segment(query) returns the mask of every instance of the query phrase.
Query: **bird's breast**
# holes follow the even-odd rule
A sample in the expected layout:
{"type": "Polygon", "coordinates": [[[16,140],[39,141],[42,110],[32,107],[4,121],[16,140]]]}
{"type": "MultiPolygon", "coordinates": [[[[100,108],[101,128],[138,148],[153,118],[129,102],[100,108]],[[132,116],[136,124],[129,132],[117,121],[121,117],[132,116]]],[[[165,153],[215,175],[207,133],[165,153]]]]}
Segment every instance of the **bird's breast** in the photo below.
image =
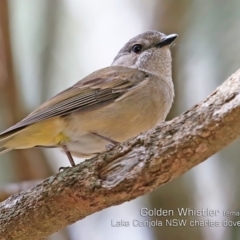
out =
{"type": "Polygon", "coordinates": [[[68,119],[66,134],[72,142],[72,147],[74,144],[74,151],[76,152],[78,148],[80,152],[97,152],[104,151],[105,147],[108,142],[96,136],[94,136],[90,133],[96,133],[115,141],[122,142],[152,128],[165,119],[172,103],[172,97],[169,93],[169,86],[164,84],[164,82],[150,81],[145,81],[139,86],[132,90],[131,90],[115,101],[108,105],[92,111],[78,112],[71,115],[68,119]]]}

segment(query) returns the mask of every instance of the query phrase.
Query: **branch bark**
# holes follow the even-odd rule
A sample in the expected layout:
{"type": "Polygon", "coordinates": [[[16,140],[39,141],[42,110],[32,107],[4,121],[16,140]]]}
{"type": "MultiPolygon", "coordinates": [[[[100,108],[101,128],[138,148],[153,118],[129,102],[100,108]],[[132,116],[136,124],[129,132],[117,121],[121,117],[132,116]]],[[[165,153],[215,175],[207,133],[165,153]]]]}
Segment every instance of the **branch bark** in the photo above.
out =
{"type": "Polygon", "coordinates": [[[8,184],[4,186],[0,186],[0,202],[4,201],[6,199],[12,195],[18,193],[22,191],[25,191],[31,187],[35,186],[41,182],[40,180],[35,180],[30,181],[25,181],[18,183],[16,183],[8,184]]]}
{"type": "Polygon", "coordinates": [[[102,209],[125,202],[147,193],[183,174],[229,144],[240,135],[240,70],[238,70],[206,99],[175,119],[163,123],[149,131],[116,147],[110,152],[103,153],[76,166],[68,169],[49,178],[31,189],[12,196],[0,204],[0,239],[15,240],[41,239],[60,229],[102,209]]]}

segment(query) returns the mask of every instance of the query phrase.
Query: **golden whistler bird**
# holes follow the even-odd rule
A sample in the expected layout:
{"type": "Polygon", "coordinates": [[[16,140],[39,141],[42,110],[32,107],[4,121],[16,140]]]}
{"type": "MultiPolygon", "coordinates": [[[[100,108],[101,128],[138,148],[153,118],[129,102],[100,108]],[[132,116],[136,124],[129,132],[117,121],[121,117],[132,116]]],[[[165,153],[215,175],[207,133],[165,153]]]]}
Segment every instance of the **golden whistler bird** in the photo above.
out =
{"type": "Polygon", "coordinates": [[[106,150],[107,144],[116,144],[119,142],[123,142],[143,132],[152,128],[165,119],[172,105],[174,94],[174,89],[172,79],[172,60],[169,47],[176,38],[177,34],[166,35],[157,31],[147,31],[129,40],[120,51],[115,58],[111,66],[96,71],[81,80],[72,86],[63,91],[47,101],[21,121],[0,134],[0,154],[15,149],[23,149],[35,147],[55,147],[62,148],[66,154],[72,166],[75,166],[72,156],[88,158],[106,150]]]}

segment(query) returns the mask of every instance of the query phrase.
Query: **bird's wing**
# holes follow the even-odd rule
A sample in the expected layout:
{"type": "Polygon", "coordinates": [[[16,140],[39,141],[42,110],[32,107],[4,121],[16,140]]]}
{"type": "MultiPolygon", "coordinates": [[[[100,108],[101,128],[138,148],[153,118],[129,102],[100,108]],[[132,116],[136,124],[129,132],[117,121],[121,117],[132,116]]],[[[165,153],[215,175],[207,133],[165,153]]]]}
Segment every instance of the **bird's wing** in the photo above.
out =
{"type": "Polygon", "coordinates": [[[19,130],[31,124],[57,116],[63,116],[79,110],[93,108],[95,109],[101,106],[105,103],[108,104],[122,96],[131,89],[136,87],[141,82],[145,80],[148,76],[148,74],[140,70],[121,66],[111,66],[94,72],[71,87],[58,94],[47,101],[21,121],[15,125],[0,134],[0,136],[19,130]]]}

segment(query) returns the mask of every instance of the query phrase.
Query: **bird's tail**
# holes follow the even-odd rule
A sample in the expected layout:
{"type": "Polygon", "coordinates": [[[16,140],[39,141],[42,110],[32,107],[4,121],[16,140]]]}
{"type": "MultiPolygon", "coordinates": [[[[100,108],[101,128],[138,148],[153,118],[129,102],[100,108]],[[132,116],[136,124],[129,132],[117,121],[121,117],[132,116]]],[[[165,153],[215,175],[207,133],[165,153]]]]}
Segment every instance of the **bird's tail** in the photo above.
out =
{"type": "Polygon", "coordinates": [[[10,140],[11,140],[12,137],[16,135],[16,132],[12,133],[10,133],[0,134],[0,155],[10,151],[13,149],[11,148],[6,146],[5,144],[10,140]]]}
{"type": "Polygon", "coordinates": [[[0,155],[3,154],[12,150],[11,148],[1,147],[0,148],[0,155]]]}

